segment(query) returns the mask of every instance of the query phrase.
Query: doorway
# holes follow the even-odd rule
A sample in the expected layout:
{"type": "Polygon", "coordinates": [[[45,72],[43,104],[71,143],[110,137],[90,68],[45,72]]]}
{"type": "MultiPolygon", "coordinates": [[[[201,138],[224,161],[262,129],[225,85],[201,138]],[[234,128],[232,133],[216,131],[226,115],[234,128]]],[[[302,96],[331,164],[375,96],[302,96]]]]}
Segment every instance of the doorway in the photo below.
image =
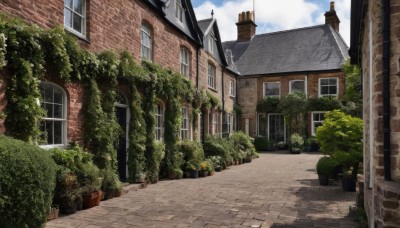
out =
{"type": "Polygon", "coordinates": [[[120,135],[117,150],[118,173],[119,177],[122,182],[126,182],[127,180],[127,158],[128,158],[127,154],[128,140],[127,142],[128,137],[129,109],[128,110],[129,107],[127,103],[127,99],[125,98],[124,94],[120,93],[118,93],[117,97],[117,101],[115,105],[116,118],[122,130],[122,134],[120,135]]]}

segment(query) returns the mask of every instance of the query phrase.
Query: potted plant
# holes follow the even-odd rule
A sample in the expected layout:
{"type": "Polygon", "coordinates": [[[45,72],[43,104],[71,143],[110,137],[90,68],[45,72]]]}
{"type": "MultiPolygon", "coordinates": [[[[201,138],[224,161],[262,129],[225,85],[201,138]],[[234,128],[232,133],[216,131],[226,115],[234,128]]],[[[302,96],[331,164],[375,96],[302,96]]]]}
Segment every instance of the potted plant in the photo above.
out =
{"type": "Polygon", "coordinates": [[[290,140],[290,152],[293,154],[300,154],[303,148],[304,142],[304,140],[299,134],[295,133],[291,135],[290,140]]]}
{"type": "Polygon", "coordinates": [[[215,172],[213,164],[210,159],[207,159],[206,162],[207,162],[207,166],[206,168],[208,172],[208,176],[210,176],[214,175],[214,170],[215,172]]]}
{"type": "Polygon", "coordinates": [[[200,165],[197,161],[193,160],[191,160],[185,163],[185,171],[188,171],[190,176],[190,178],[197,178],[199,177],[199,173],[200,165]]]}
{"type": "Polygon", "coordinates": [[[199,175],[200,177],[204,177],[208,176],[207,163],[208,162],[204,161],[200,163],[200,170],[199,175]]]}
{"type": "Polygon", "coordinates": [[[325,157],[320,158],[316,166],[316,168],[320,185],[328,185],[329,183],[329,179],[333,176],[335,168],[337,165],[337,163],[333,158],[325,156],[325,157]]]}

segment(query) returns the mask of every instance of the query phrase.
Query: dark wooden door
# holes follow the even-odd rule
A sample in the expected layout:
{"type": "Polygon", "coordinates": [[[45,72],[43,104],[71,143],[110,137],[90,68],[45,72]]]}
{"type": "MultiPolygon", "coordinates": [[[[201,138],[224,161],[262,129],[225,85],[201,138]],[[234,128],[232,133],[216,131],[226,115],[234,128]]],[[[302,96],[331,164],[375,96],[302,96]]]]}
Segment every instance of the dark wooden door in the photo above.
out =
{"type": "Polygon", "coordinates": [[[126,181],[127,179],[127,174],[126,170],[127,164],[127,152],[126,154],[127,140],[126,136],[127,134],[127,108],[120,107],[116,107],[116,115],[118,122],[120,125],[123,133],[120,135],[119,140],[119,144],[117,150],[118,169],[118,173],[121,181],[126,181]]]}

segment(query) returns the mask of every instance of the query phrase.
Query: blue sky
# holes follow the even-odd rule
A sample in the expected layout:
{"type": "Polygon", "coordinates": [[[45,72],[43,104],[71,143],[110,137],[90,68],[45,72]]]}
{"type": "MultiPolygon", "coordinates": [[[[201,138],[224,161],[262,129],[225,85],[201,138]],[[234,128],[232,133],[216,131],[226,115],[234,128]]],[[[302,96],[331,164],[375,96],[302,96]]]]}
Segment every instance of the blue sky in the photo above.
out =
{"type": "MultiPolygon", "coordinates": [[[[310,26],[316,25],[324,23],[324,13],[329,10],[330,0],[255,0],[255,6],[257,30],[257,34],[272,32],[310,26]]],[[[217,20],[221,35],[222,41],[236,40],[236,25],[238,14],[243,11],[248,11],[253,9],[253,0],[191,0],[198,20],[209,18],[211,17],[211,10],[214,10],[214,16],[217,20]]],[[[350,4],[351,0],[335,0],[335,8],[340,20],[340,34],[349,45],[350,35],[350,4]]]]}

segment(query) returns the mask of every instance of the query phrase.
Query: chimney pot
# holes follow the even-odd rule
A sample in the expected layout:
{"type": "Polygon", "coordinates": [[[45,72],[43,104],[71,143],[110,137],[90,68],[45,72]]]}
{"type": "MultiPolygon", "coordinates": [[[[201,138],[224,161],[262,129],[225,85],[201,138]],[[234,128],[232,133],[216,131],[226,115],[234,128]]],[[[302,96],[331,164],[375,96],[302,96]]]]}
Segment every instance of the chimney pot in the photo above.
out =
{"type": "Polygon", "coordinates": [[[331,2],[330,3],[330,9],[331,13],[333,11],[335,11],[335,2],[333,1],[331,2]]]}
{"type": "Polygon", "coordinates": [[[257,26],[254,21],[254,15],[253,11],[245,11],[247,12],[243,12],[239,13],[238,22],[237,24],[236,22],[238,34],[238,41],[245,41],[249,40],[255,35],[256,31],[256,26],[257,26]]]}

